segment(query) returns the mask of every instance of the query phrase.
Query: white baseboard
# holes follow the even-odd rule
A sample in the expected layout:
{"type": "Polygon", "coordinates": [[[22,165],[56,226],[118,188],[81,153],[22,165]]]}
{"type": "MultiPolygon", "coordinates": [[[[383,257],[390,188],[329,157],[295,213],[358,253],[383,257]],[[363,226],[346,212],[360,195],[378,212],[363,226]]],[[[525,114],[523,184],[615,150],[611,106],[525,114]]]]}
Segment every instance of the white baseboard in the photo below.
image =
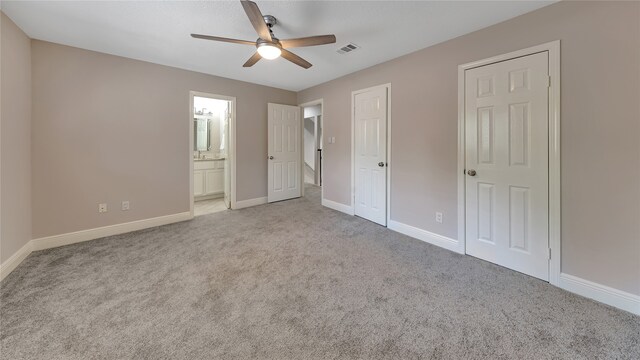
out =
{"type": "Polygon", "coordinates": [[[193,218],[189,212],[180,213],[125,223],[57,235],[33,239],[24,246],[7,260],[0,265],[0,281],[3,279],[21,263],[32,251],[42,250],[100,238],[169,224],[189,220],[193,218]]]}
{"type": "Polygon", "coordinates": [[[459,241],[415,227],[389,219],[388,226],[389,229],[400,233],[426,242],[446,249],[458,253],[464,254],[464,250],[461,249],[459,241]]]}
{"type": "Polygon", "coordinates": [[[635,314],[640,316],[640,296],[629,293],[596,283],[568,274],[561,273],[559,287],[566,290],[577,294],[606,304],[635,314]]]}
{"type": "MultiPolygon", "coordinates": [[[[640,316],[640,296],[629,293],[600,284],[567,274],[561,272],[560,277],[559,287],[565,290],[635,314],[640,316]]],[[[389,220],[388,225],[389,229],[403,234],[458,253],[464,254],[464,251],[457,240],[446,237],[421,229],[392,220],[389,220]]]]}
{"type": "Polygon", "coordinates": [[[329,208],[345,213],[349,215],[354,215],[354,208],[351,206],[343,204],[329,200],[323,198],[321,202],[322,205],[329,208]]]}
{"type": "MultiPolygon", "coordinates": [[[[189,211],[176,214],[141,220],[70,233],[46,237],[31,240],[0,265],[0,281],[15,269],[31,252],[95,239],[193,219],[189,211]]],[[[560,276],[560,288],[635,314],[640,316],[640,296],[629,293],[596,283],[571,275],[563,273],[560,276]]],[[[389,229],[429,243],[462,254],[458,241],[450,238],[392,220],[388,224],[389,229]]],[[[322,199],[322,205],[353,216],[353,207],[328,200],[322,199]]],[[[238,208],[253,206],[267,203],[267,197],[238,201],[238,208]]]]}
{"type": "Polygon", "coordinates": [[[31,241],[29,241],[8,259],[0,265],[0,282],[19,265],[32,251],[32,245],[31,241]]]}
{"type": "Polygon", "coordinates": [[[33,250],[35,251],[72,244],[104,237],[121,234],[153,227],[189,220],[193,218],[189,211],[181,213],[140,220],[97,228],[34,239],[31,241],[33,250]]]}
{"type": "Polygon", "coordinates": [[[256,198],[252,199],[237,201],[236,203],[236,207],[233,209],[240,209],[259,205],[266,204],[267,202],[267,197],[259,197],[261,198],[256,198]]]}

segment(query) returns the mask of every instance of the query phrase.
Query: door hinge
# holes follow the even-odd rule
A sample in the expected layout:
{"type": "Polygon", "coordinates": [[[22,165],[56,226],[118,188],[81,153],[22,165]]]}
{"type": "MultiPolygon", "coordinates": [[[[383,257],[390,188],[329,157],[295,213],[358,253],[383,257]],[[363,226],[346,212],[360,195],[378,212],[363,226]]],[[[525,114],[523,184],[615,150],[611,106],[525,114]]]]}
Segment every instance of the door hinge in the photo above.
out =
{"type": "Polygon", "coordinates": [[[551,256],[552,253],[551,248],[548,248],[548,258],[550,261],[552,257],[551,256]]]}
{"type": "Polygon", "coordinates": [[[550,89],[551,85],[551,76],[548,76],[548,86],[550,89]]]}

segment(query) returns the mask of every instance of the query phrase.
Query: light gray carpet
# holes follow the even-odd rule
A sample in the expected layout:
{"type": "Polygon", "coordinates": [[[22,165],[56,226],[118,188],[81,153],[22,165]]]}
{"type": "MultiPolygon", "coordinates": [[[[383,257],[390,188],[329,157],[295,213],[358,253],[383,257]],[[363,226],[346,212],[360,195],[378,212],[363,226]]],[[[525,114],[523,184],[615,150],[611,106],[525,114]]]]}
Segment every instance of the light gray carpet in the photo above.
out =
{"type": "Polygon", "coordinates": [[[541,281],[467,256],[459,255],[385,229],[378,225],[319,206],[318,188],[308,188],[309,197],[236,211],[228,211],[199,217],[191,221],[34,253],[0,284],[1,359],[439,359],[640,359],[640,318],[566,292],[541,281]]]}

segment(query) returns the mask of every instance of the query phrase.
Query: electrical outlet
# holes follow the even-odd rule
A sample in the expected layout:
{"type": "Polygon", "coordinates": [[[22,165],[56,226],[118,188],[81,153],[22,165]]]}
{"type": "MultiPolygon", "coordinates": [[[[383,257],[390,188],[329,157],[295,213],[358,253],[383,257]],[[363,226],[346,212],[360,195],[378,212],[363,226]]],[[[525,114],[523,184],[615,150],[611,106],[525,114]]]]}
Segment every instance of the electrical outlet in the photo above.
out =
{"type": "Polygon", "coordinates": [[[105,203],[101,203],[99,204],[98,205],[98,212],[101,213],[106,213],[108,211],[107,208],[107,204],[105,203]]]}
{"type": "Polygon", "coordinates": [[[130,209],[130,206],[129,201],[122,201],[122,208],[121,206],[122,211],[126,211],[130,209]]]}
{"type": "Polygon", "coordinates": [[[443,213],[441,212],[436,212],[435,215],[435,219],[437,223],[443,223],[443,213]]]}

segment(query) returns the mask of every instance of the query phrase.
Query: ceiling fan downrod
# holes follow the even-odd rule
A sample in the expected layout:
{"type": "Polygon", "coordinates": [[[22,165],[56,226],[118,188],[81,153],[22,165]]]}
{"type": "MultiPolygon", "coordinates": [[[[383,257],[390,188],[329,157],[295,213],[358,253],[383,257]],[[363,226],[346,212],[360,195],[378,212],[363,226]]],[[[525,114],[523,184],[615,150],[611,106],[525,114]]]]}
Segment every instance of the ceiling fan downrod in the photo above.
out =
{"type": "Polygon", "coordinates": [[[270,15],[264,15],[263,18],[265,22],[269,29],[270,29],[275,25],[277,24],[277,20],[274,16],[270,15]]]}

